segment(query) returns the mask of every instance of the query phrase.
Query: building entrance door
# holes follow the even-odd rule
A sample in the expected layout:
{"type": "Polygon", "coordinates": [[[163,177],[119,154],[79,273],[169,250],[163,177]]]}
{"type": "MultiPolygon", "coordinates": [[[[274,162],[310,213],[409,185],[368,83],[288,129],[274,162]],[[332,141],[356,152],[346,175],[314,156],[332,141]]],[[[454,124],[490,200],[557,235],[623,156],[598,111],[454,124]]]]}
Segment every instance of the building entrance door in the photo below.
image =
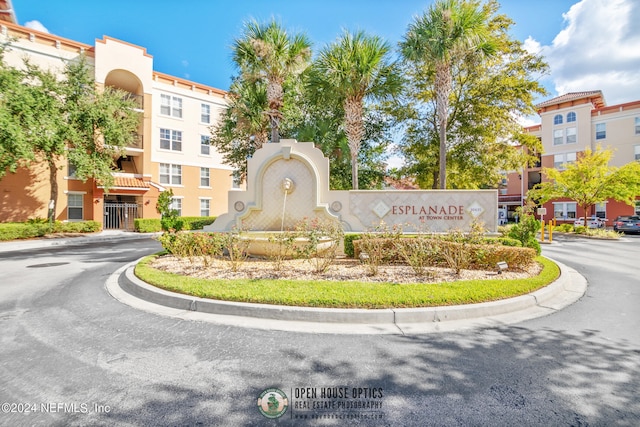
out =
{"type": "Polygon", "coordinates": [[[134,219],[138,218],[139,205],[135,203],[113,202],[105,202],[104,207],[104,220],[103,224],[104,229],[116,229],[121,230],[134,231],[134,219]]]}

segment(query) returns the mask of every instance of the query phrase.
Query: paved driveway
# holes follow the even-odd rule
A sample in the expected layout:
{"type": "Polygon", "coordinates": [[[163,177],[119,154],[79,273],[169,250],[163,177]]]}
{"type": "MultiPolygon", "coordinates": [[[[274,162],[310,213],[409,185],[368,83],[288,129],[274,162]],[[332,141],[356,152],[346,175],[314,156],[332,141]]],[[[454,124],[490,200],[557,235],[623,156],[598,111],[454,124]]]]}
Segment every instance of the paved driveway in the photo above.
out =
{"type": "Polygon", "coordinates": [[[272,331],[176,319],[136,310],[112,298],[105,289],[105,280],[119,267],[159,248],[157,242],[146,240],[103,242],[89,245],[0,253],[0,402],[4,402],[0,416],[0,425],[218,425],[222,426],[285,425],[368,425],[439,426],[640,425],[640,344],[639,283],[636,272],[640,251],[640,239],[629,238],[624,243],[557,239],[553,246],[545,246],[544,253],[579,270],[589,280],[588,292],[580,301],[556,314],[518,324],[471,331],[415,335],[340,335],[272,331]],[[288,396],[289,409],[282,417],[272,421],[258,411],[257,400],[269,387],[281,390],[288,396]]]}

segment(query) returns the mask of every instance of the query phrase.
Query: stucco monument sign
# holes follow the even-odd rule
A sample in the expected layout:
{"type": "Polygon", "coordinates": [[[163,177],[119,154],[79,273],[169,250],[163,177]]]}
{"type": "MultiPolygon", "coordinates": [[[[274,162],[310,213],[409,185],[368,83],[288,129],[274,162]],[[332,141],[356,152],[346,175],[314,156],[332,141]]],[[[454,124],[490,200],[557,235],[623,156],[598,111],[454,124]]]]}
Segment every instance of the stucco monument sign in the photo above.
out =
{"type": "Polygon", "coordinates": [[[383,222],[387,227],[400,226],[405,231],[445,232],[454,229],[468,231],[474,221],[481,222],[489,232],[497,232],[497,190],[329,190],[329,161],[313,143],[285,139],[277,143],[265,143],[247,163],[247,190],[233,190],[228,193],[228,212],[220,215],[212,225],[205,227],[205,231],[228,231],[234,229],[250,231],[280,231],[290,229],[303,219],[333,219],[341,222],[345,231],[371,231],[383,222]]]}

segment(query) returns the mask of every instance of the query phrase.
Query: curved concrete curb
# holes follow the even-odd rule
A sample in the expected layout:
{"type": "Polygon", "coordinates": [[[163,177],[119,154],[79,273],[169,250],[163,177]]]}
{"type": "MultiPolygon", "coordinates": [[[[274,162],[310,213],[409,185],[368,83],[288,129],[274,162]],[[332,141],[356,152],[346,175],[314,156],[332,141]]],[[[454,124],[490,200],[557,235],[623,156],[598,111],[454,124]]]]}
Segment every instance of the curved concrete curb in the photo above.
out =
{"type": "Polygon", "coordinates": [[[575,302],[585,293],[587,285],[585,278],[572,269],[560,263],[561,275],[556,281],[544,288],[530,294],[503,300],[476,304],[422,308],[378,309],[339,309],[298,307],[245,303],[238,303],[200,298],[169,292],[150,285],[140,280],[133,273],[135,262],[116,271],[106,283],[107,288],[114,297],[125,303],[147,311],[192,320],[206,320],[220,323],[262,328],[314,332],[347,333],[421,333],[508,324],[550,314],[575,302]]]}

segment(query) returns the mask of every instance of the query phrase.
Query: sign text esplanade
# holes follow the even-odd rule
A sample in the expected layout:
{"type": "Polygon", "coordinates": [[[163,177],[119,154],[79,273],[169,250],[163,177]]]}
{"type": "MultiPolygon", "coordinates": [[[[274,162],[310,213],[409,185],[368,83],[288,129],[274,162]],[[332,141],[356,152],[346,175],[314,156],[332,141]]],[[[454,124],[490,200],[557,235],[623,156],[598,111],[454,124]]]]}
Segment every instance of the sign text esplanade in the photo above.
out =
{"type": "Polygon", "coordinates": [[[388,226],[401,226],[404,231],[424,230],[435,232],[442,232],[454,229],[468,230],[475,220],[482,222],[489,232],[497,232],[497,190],[363,190],[335,191],[329,190],[329,160],[310,142],[299,143],[294,140],[281,140],[280,143],[268,143],[263,145],[248,162],[247,175],[247,191],[231,190],[228,195],[228,212],[219,216],[206,231],[227,231],[235,228],[254,231],[278,231],[291,228],[298,222],[305,218],[336,219],[343,224],[345,231],[364,231],[376,228],[382,221],[388,226]]]}

